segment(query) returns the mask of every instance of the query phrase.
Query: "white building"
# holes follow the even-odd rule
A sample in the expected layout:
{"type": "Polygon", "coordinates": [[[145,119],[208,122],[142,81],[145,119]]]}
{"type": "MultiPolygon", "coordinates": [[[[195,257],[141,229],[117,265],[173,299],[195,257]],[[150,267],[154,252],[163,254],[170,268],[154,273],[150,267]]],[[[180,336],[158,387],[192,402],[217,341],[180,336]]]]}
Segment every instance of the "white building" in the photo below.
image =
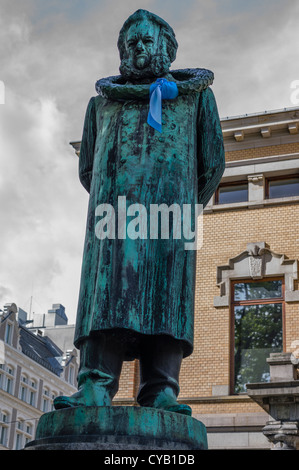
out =
{"type": "Polygon", "coordinates": [[[27,323],[26,313],[21,309],[17,309],[16,304],[6,304],[4,310],[0,312],[0,450],[15,450],[22,449],[27,442],[34,439],[36,427],[41,414],[53,410],[53,398],[60,395],[71,395],[77,390],[76,381],[78,366],[77,352],[70,340],[74,327],[67,324],[67,318],[64,313],[64,307],[57,303],[45,316],[42,324],[27,323]],[[49,329],[54,337],[61,338],[61,343],[54,342],[47,334],[46,324],[49,324],[49,329]],[[57,336],[58,329],[62,334],[57,336]],[[64,331],[68,332],[66,338],[64,331]]]}

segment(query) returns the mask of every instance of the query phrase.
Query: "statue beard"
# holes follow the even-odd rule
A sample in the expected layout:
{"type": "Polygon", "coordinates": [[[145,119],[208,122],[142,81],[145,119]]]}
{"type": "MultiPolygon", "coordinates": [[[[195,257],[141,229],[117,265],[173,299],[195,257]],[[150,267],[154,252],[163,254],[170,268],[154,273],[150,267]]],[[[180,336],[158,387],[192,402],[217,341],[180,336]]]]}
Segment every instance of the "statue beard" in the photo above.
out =
{"type": "Polygon", "coordinates": [[[147,65],[143,68],[137,68],[134,63],[134,59],[122,59],[119,70],[123,78],[129,80],[133,80],[154,77],[159,77],[163,76],[168,73],[171,63],[167,54],[158,54],[151,57],[151,59],[147,65]]]}

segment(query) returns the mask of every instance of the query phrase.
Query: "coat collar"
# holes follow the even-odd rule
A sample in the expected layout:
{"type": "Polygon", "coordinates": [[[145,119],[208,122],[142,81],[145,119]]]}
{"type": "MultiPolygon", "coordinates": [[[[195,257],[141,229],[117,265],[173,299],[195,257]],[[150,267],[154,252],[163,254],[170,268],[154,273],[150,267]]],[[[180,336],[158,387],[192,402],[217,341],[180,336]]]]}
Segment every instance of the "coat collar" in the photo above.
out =
{"type": "MultiPolygon", "coordinates": [[[[126,100],[148,100],[150,95],[149,92],[150,84],[135,84],[124,81],[121,75],[116,76],[112,76],[98,80],[95,86],[97,93],[101,96],[107,99],[119,101],[126,100]]],[[[210,70],[197,68],[195,69],[181,69],[170,71],[168,75],[163,78],[176,82],[179,91],[179,95],[188,94],[194,92],[201,92],[213,83],[214,75],[210,70]]]]}

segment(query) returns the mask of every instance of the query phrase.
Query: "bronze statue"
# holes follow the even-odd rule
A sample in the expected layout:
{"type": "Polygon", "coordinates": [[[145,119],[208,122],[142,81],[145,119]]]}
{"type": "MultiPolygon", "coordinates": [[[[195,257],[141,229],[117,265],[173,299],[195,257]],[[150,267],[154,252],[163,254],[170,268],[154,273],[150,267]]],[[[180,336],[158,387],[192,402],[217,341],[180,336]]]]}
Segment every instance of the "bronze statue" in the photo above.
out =
{"type": "Polygon", "coordinates": [[[70,397],[57,397],[54,403],[56,409],[83,405],[109,406],[118,389],[118,383],[123,361],[138,358],[140,362],[140,385],[137,401],[142,405],[191,415],[191,407],[176,402],[179,391],[179,375],[182,359],[193,352],[193,339],[196,251],[185,249],[186,239],[173,236],[175,227],[171,225],[169,238],[136,235],[132,237],[126,236],[127,220],[124,224],[120,212],[140,203],[149,212],[152,205],[206,205],[219,183],[224,170],[224,154],[222,134],[217,108],[213,93],[209,87],[213,80],[213,72],[203,69],[170,70],[170,65],[175,59],[178,45],[172,28],[161,18],[145,10],[138,10],[126,20],[119,34],[118,45],[121,60],[120,75],[99,80],[96,84],[97,96],[91,98],[87,108],[79,159],[79,172],[81,183],[90,194],[75,337],[75,344],[80,350],[81,363],[78,378],[78,392],[70,397]],[[100,222],[114,222],[104,235],[97,232],[100,222]],[[158,105],[150,115],[150,100],[157,89],[158,105]],[[109,207],[115,212],[107,219],[98,219],[105,213],[97,208],[109,207]],[[167,95],[168,87],[177,93],[167,95]],[[162,112],[159,123],[159,98],[162,112]],[[112,215],[118,217],[118,225],[112,215]],[[156,119],[157,126],[150,124],[156,119]]]}

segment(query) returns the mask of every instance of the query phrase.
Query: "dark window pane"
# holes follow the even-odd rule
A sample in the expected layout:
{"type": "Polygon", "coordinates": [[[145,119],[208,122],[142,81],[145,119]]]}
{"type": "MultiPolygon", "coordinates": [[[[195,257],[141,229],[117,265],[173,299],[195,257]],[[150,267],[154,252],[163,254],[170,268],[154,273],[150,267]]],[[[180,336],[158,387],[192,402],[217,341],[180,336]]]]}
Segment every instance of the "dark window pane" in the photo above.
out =
{"type": "Polygon", "coordinates": [[[236,185],[219,187],[218,194],[218,203],[221,204],[226,204],[230,203],[243,202],[248,200],[248,186],[247,184],[244,184],[240,185],[236,185]]]}
{"type": "Polygon", "coordinates": [[[269,371],[269,367],[266,360],[272,352],[281,352],[283,347],[282,342],[282,303],[266,304],[238,306],[234,307],[235,321],[235,393],[242,393],[246,392],[246,383],[267,382],[270,380],[269,371]]]}
{"type": "Polygon", "coordinates": [[[239,282],[234,285],[234,301],[241,301],[261,299],[281,298],[283,294],[282,293],[282,280],[275,280],[273,281],[247,282],[239,282]]]}
{"type": "Polygon", "coordinates": [[[269,198],[273,198],[288,197],[295,196],[299,195],[299,178],[295,178],[293,179],[279,180],[273,181],[269,181],[269,198]]]}

